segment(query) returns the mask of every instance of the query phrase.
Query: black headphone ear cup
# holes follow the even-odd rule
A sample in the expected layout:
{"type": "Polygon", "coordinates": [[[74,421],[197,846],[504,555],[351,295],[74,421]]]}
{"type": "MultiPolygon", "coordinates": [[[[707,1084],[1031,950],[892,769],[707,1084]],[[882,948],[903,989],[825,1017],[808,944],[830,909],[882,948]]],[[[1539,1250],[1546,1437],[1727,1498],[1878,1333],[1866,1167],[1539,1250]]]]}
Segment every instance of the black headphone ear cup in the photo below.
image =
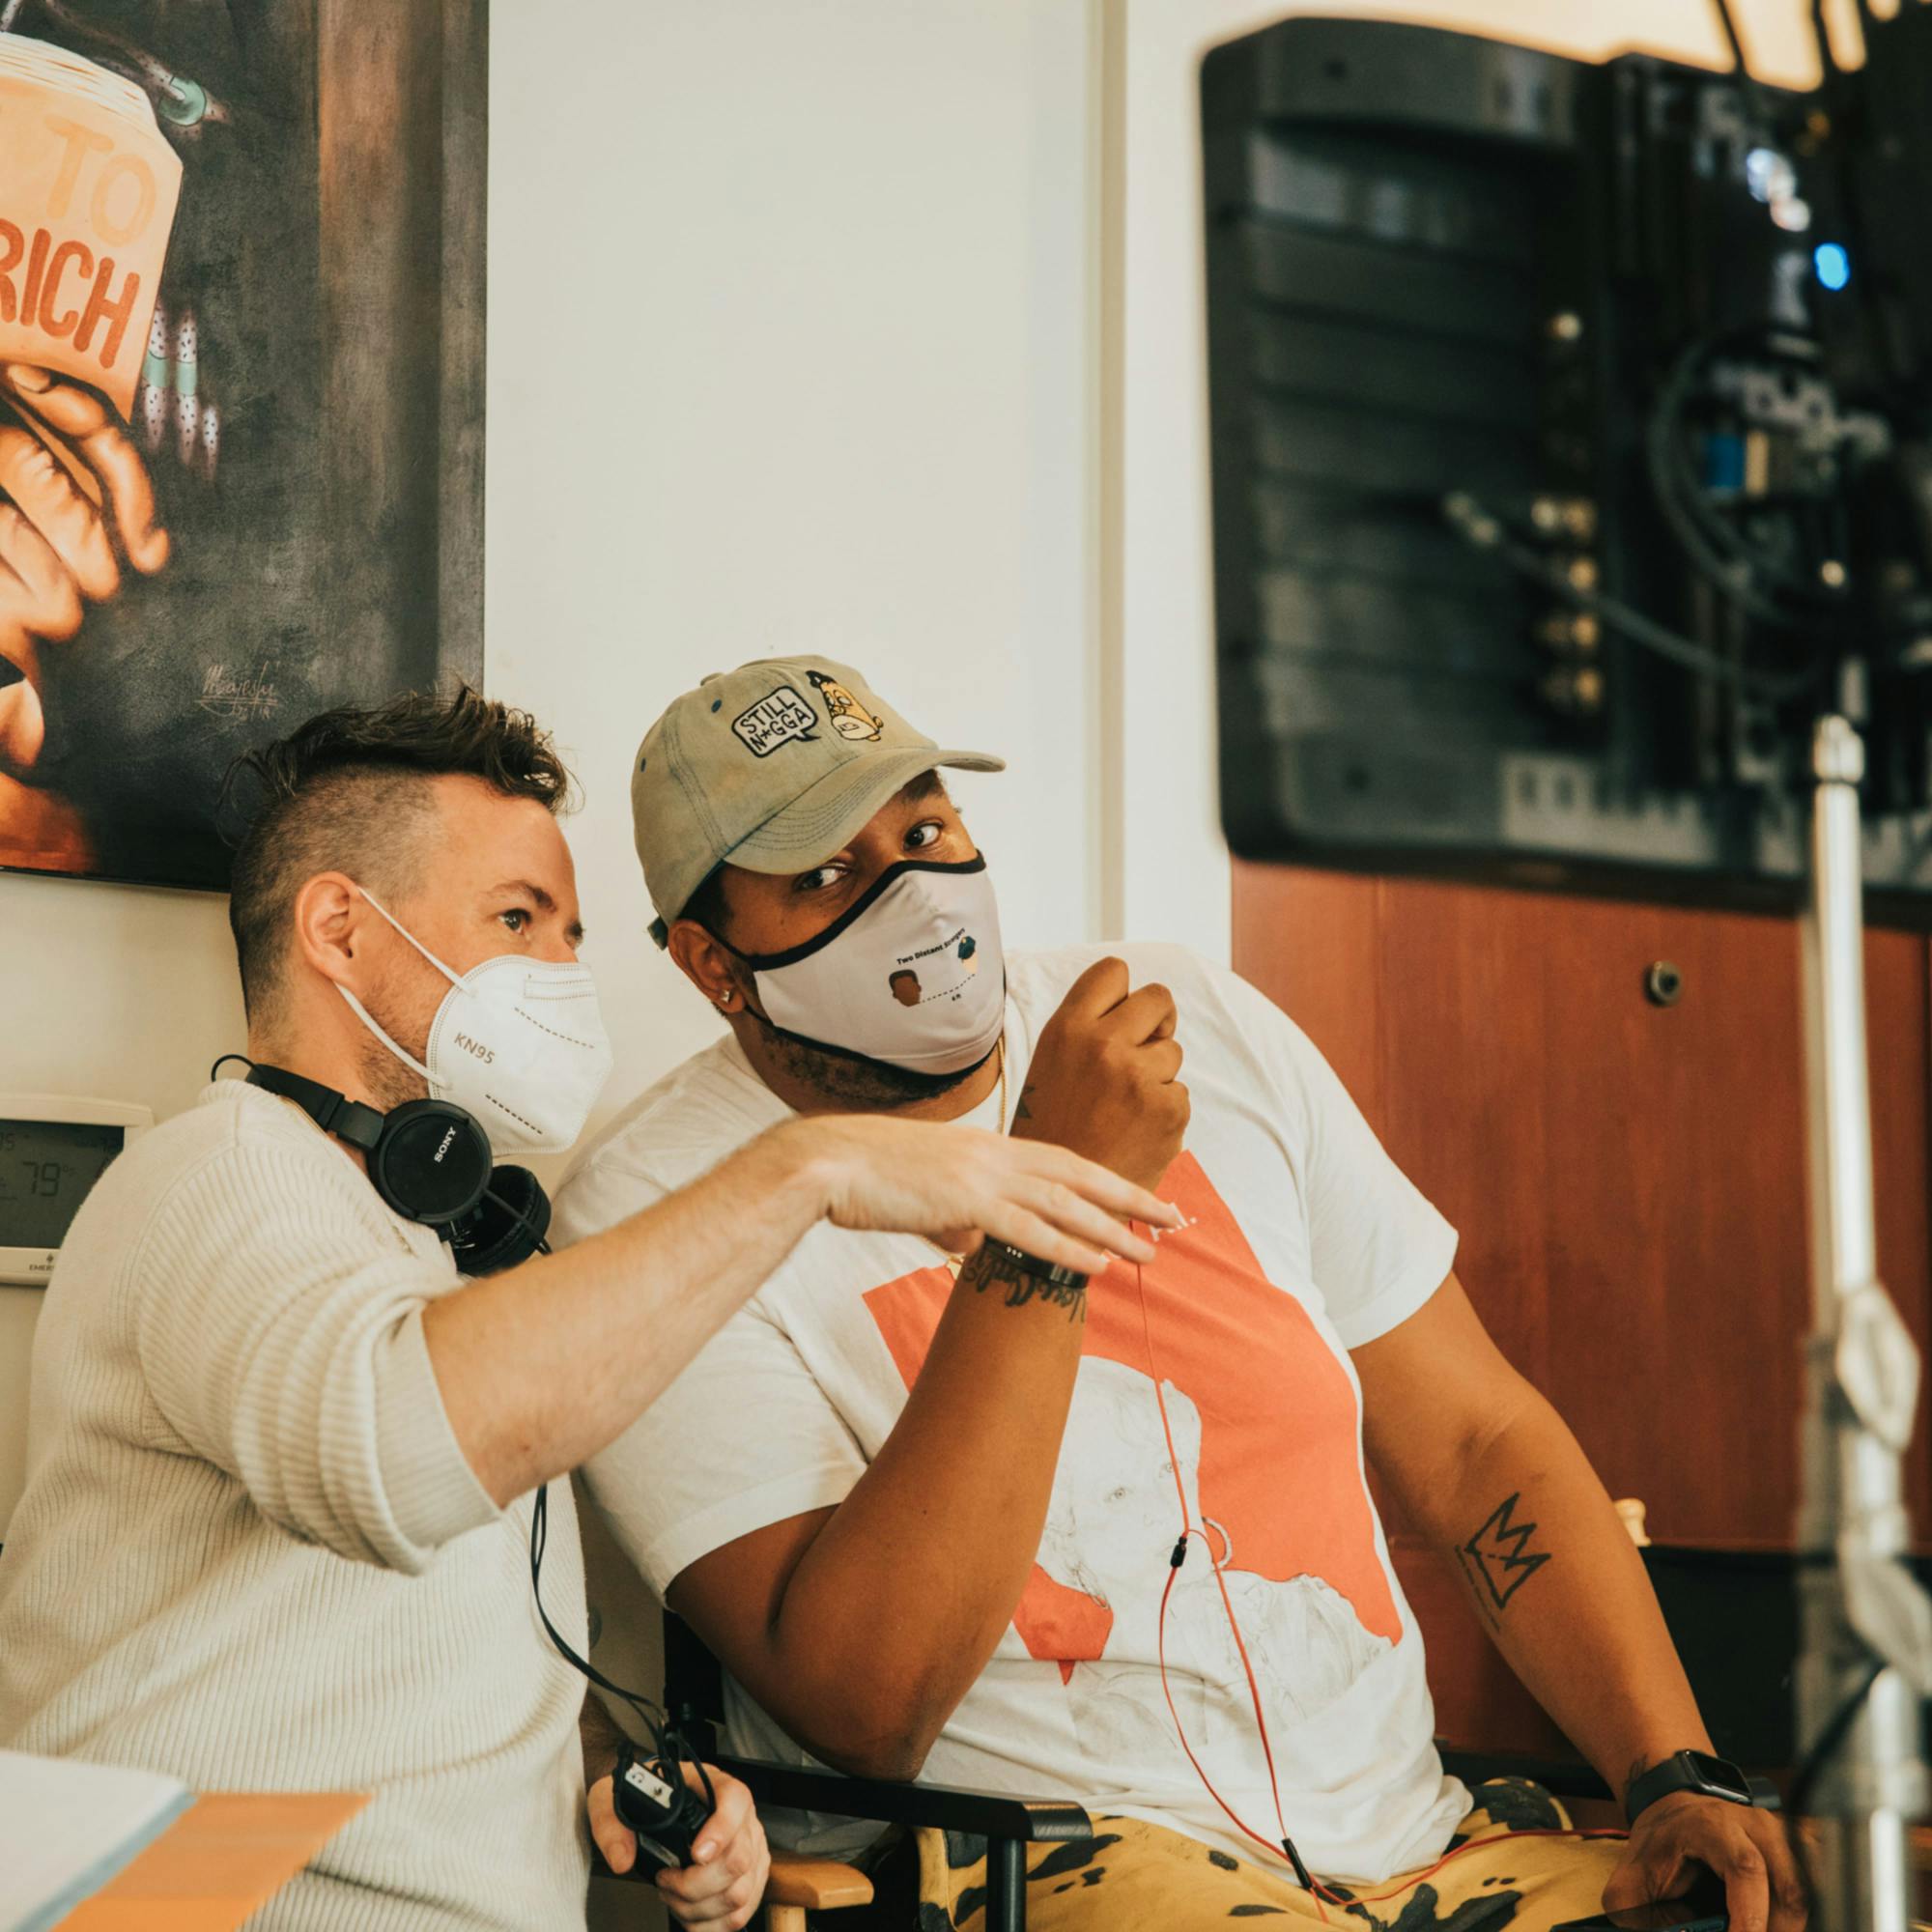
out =
{"type": "Polygon", "coordinates": [[[378,1144],[368,1154],[368,1175],[384,1201],[404,1217],[434,1227],[442,1227],[473,1211],[490,1180],[492,1156],[487,1135],[469,1113],[448,1101],[424,1099],[406,1102],[387,1113],[378,1144]]]}
{"type": "Polygon", "coordinates": [[[496,1167],[489,1179],[488,1191],[471,1214],[450,1230],[452,1251],[462,1273],[478,1278],[520,1264],[541,1250],[552,1217],[551,1204],[535,1174],[522,1166],[508,1164],[496,1167]]]}

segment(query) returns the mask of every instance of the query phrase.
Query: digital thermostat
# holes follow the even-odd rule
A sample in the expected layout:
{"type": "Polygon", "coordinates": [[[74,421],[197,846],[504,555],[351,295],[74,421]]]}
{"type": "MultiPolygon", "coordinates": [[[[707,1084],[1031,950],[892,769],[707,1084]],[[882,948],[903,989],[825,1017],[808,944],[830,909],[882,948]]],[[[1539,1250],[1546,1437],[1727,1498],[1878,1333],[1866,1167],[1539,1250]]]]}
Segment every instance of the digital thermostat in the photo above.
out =
{"type": "Polygon", "coordinates": [[[51,1274],[67,1232],[84,1198],[108,1165],[134,1138],[154,1124],[151,1111],[140,1105],[64,1096],[0,1094],[0,1283],[43,1287],[51,1274]]]}

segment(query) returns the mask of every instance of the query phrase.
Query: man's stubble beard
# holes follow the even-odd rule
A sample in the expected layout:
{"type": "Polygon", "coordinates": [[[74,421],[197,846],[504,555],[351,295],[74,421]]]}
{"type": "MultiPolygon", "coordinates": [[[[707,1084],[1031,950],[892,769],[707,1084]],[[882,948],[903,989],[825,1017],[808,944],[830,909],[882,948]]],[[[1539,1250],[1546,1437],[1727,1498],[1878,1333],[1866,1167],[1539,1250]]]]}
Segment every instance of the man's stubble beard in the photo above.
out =
{"type": "Polygon", "coordinates": [[[746,1003],[744,1010],[758,1028],[768,1057],[781,1073],[836,1107],[853,1111],[890,1111],[939,1097],[957,1089],[984,1065],[984,1058],[956,1072],[926,1075],[883,1062],[820,1048],[780,1030],[746,1003]]]}
{"type": "MultiPolygon", "coordinates": [[[[383,1041],[363,1027],[357,1057],[357,1071],[373,1104],[385,1113],[410,1101],[430,1096],[424,1077],[395,1056],[383,1041]]],[[[429,1031],[434,1018],[434,1005],[427,1015],[403,1017],[404,999],[397,997],[392,984],[383,987],[382,1005],[365,1001],[371,1015],[401,1047],[426,1065],[429,1031]]]]}

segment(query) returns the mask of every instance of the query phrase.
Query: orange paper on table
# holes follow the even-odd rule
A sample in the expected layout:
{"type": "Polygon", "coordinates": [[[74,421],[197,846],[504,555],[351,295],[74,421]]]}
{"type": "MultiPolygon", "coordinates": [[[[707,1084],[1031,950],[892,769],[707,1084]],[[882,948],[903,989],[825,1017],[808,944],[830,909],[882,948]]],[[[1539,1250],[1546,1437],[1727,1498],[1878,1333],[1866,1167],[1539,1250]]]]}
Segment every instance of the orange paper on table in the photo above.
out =
{"type": "Polygon", "coordinates": [[[61,1921],[61,1932],[232,1932],[293,1876],[369,1801],[366,1794],[211,1794],[205,1795],[108,1885],[61,1921]]]}
{"type": "Polygon", "coordinates": [[[180,190],[183,164],[161,131],[147,95],[133,83],[66,50],[17,34],[0,35],[0,362],[24,362],[54,370],[103,390],[126,419],[130,417],[180,190]]]}

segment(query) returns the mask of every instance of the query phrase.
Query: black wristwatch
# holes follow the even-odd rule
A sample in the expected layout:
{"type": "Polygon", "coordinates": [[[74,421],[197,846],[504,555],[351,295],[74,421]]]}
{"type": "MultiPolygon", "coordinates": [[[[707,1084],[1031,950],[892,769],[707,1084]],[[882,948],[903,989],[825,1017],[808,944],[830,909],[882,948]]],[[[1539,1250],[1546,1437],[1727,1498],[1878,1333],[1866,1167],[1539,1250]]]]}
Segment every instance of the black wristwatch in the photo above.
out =
{"type": "Polygon", "coordinates": [[[1660,1799],[1678,1791],[1686,1790],[1748,1807],[1756,1802],[1747,1777],[1735,1764],[1700,1750],[1682,1749],[1640,1775],[1630,1784],[1625,1801],[1627,1823],[1634,1825],[1640,1813],[1660,1799]]]}

